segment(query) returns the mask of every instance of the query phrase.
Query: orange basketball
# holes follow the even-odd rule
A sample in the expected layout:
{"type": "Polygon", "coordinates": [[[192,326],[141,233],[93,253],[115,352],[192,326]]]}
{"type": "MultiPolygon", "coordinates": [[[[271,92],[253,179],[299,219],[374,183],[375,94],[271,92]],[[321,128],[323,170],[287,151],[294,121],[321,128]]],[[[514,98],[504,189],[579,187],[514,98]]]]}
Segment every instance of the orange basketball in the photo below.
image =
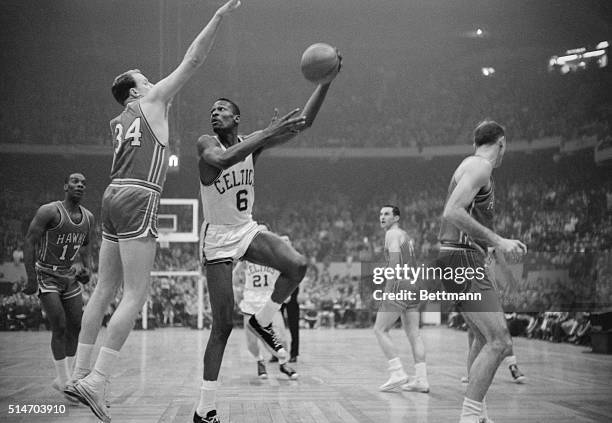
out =
{"type": "Polygon", "coordinates": [[[301,59],[301,70],[306,79],[316,84],[321,84],[330,82],[337,75],[339,66],[339,59],[337,51],[334,47],[324,43],[317,43],[308,47],[304,52],[301,59]]]}

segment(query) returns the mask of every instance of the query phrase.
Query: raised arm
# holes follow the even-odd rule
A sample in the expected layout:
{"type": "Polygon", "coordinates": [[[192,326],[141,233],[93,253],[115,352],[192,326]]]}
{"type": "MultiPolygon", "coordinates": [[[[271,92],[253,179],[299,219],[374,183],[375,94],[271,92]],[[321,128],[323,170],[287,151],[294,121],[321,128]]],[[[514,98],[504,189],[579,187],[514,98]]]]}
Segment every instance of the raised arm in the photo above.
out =
{"type": "Polygon", "coordinates": [[[250,154],[262,149],[276,136],[296,130],[296,128],[303,125],[305,119],[302,115],[295,117],[300,110],[296,109],[279,119],[274,119],[267,128],[253,133],[246,137],[243,142],[233,145],[225,150],[221,148],[214,137],[207,135],[201,136],[197,143],[198,156],[208,164],[219,169],[226,169],[243,160],[250,154]]]}
{"type": "Polygon", "coordinates": [[[214,42],[219,25],[224,17],[240,6],[240,0],[229,0],[224,5],[219,8],[206,26],[196,37],[188,49],[182,61],[176,69],[169,75],[157,83],[143,99],[144,102],[157,102],[168,103],[186,82],[193,76],[196,71],[204,62],[214,42]]]}
{"type": "Polygon", "coordinates": [[[24,247],[24,263],[27,275],[27,284],[23,291],[26,295],[32,295],[38,291],[38,286],[35,269],[36,255],[36,248],[41,239],[44,232],[56,216],[56,208],[52,205],[46,204],[39,208],[30,224],[25,238],[24,247]]]}

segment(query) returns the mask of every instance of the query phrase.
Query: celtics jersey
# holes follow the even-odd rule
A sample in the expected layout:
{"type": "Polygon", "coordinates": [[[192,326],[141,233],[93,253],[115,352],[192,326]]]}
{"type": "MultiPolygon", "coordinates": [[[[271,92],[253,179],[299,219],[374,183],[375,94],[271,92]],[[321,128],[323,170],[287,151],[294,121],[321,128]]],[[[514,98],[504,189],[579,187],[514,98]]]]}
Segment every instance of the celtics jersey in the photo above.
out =
{"type": "Polygon", "coordinates": [[[162,189],[165,181],[167,168],[166,147],[157,139],[144,115],[139,101],[134,101],[127,104],[122,113],[110,122],[111,130],[113,134],[114,156],[111,171],[111,179],[138,180],[148,182],[162,189]]]}
{"type": "MultiPolygon", "coordinates": [[[[239,225],[252,221],[252,210],[254,199],[254,166],[252,154],[241,161],[226,169],[220,171],[218,175],[212,183],[204,184],[200,178],[201,199],[203,207],[203,216],[206,223],[214,225],[239,225]]],[[[221,148],[225,150],[225,146],[217,139],[221,148]]]]}
{"type": "Polygon", "coordinates": [[[81,246],[85,243],[90,229],[90,221],[85,208],[79,205],[82,216],[80,222],[74,222],[61,201],[54,202],[60,213],[60,222],[53,228],[46,230],[40,248],[37,261],[42,264],[51,266],[70,267],[74,261],[81,246]]]}

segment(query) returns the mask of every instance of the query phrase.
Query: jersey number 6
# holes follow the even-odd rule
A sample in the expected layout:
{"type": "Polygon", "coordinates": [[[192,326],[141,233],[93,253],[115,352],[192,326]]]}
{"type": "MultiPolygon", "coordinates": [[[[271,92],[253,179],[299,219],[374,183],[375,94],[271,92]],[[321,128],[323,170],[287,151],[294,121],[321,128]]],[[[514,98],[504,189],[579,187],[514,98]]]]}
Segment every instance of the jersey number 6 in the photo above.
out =
{"type": "Polygon", "coordinates": [[[236,200],[237,208],[239,211],[243,211],[247,210],[248,206],[248,196],[247,198],[248,193],[247,190],[241,190],[236,193],[236,200]]]}

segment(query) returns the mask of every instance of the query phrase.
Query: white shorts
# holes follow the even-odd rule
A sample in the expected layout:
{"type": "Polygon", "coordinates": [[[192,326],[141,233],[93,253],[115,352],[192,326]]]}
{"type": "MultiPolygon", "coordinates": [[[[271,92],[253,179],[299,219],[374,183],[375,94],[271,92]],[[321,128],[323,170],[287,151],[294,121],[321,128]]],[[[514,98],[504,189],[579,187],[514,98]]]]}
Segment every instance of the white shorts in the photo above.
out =
{"type": "Polygon", "coordinates": [[[257,234],[268,229],[263,225],[259,225],[256,221],[251,221],[244,224],[234,225],[214,225],[205,223],[203,239],[202,258],[203,265],[239,260],[243,257],[252,241],[257,234]]]}
{"type": "Polygon", "coordinates": [[[272,290],[263,290],[255,292],[245,292],[243,298],[239,304],[239,308],[242,313],[249,314],[254,314],[260,310],[265,304],[270,297],[272,290]]]}

